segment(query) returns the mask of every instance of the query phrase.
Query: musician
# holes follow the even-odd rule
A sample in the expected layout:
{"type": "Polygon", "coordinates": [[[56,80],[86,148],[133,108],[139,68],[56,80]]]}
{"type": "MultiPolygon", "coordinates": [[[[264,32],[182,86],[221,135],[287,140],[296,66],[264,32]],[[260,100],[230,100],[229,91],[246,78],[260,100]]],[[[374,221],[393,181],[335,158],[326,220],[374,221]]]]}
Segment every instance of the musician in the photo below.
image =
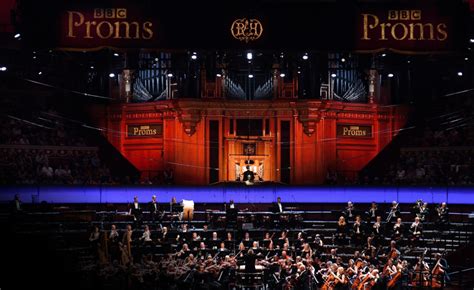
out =
{"type": "Polygon", "coordinates": [[[120,256],[119,247],[119,233],[116,228],[116,224],[112,224],[111,227],[108,238],[108,246],[111,257],[111,261],[118,260],[120,256]]]}
{"type": "Polygon", "coordinates": [[[148,225],[145,225],[143,235],[138,239],[143,242],[143,244],[151,243],[152,241],[151,237],[151,233],[148,225]]]}
{"type": "Polygon", "coordinates": [[[158,204],[156,199],[156,195],[154,195],[153,194],[152,199],[148,204],[148,210],[150,213],[151,219],[154,221],[158,219],[160,217],[158,204]]]}
{"type": "Polygon", "coordinates": [[[416,216],[415,220],[410,227],[411,241],[411,246],[414,247],[414,246],[418,246],[420,240],[422,236],[423,228],[422,223],[421,225],[420,218],[416,216]]]}
{"type": "Polygon", "coordinates": [[[412,208],[412,213],[414,217],[419,216],[420,210],[423,204],[423,200],[422,199],[418,199],[415,203],[412,208]]]}
{"type": "Polygon", "coordinates": [[[360,247],[364,242],[366,238],[365,237],[365,226],[362,221],[360,215],[357,215],[354,222],[352,230],[352,242],[356,247],[360,247]]]}
{"type": "Polygon", "coordinates": [[[374,245],[377,246],[382,245],[384,241],[384,237],[385,227],[382,222],[381,216],[380,215],[376,217],[376,221],[375,222],[372,226],[372,235],[374,239],[373,240],[374,245]]]}
{"type": "Polygon", "coordinates": [[[122,237],[122,241],[119,245],[121,249],[121,261],[122,265],[126,266],[132,263],[132,258],[131,245],[133,241],[134,236],[133,238],[134,233],[130,224],[128,224],[126,228],[126,231],[122,237]]]}
{"type": "Polygon", "coordinates": [[[442,255],[439,253],[435,253],[435,257],[436,261],[431,271],[432,277],[432,285],[430,285],[434,288],[441,288],[446,284],[446,280],[450,279],[449,278],[447,274],[447,270],[449,267],[446,259],[444,259],[442,255]]]}
{"type": "Polygon", "coordinates": [[[140,205],[138,201],[138,197],[136,196],[134,196],[134,200],[132,204],[129,207],[129,215],[132,215],[134,219],[135,224],[137,225],[141,223],[142,214],[142,210],[140,205]]]}
{"type": "Polygon", "coordinates": [[[12,202],[12,212],[16,214],[23,212],[22,203],[20,199],[19,194],[15,194],[14,199],[12,202]]]}
{"type": "Polygon", "coordinates": [[[277,243],[278,247],[282,248],[286,244],[290,245],[289,244],[289,241],[287,235],[287,231],[282,231],[280,236],[277,241],[277,243]]]}
{"type": "Polygon", "coordinates": [[[386,255],[383,255],[388,259],[397,260],[400,256],[400,252],[397,248],[397,242],[393,240],[390,243],[390,247],[386,255]]]}
{"type": "Polygon", "coordinates": [[[100,231],[98,226],[94,226],[89,238],[89,242],[92,250],[94,254],[96,254],[100,243],[100,231]]]}
{"type": "Polygon", "coordinates": [[[336,272],[334,276],[335,281],[333,290],[346,289],[347,289],[347,282],[348,282],[347,278],[345,274],[345,271],[343,267],[338,267],[336,272]]]}
{"type": "Polygon", "coordinates": [[[256,271],[255,264],[256,264],[257,256],[258,255],[255,255],[253,250],[251,249],[250,249],[246,252],[248,253],[244,255],[243,259],[245,267],[245,272],[252,273],[256,271]]]}
{"type": "Polygon", "coordinates": [[[419,217],[421,222],[423,222],[428,221],[429,213],[428,203],[427,202],[423,202],[423,203],[419,209],[418,210],[418,214],[417,212],[416,216],[419,217]]]}
{"type": "Polygon", "coordinates": [[[308,259],[312,257],[313,255],[313,251],[309,243],[304,243],[303,246],[301,253],[301,257],[308,259]]]}
{"type": "Polygon", "coordinates": [[[161,244],[163,244],[167,243],[169,236],[168,228],[167,227],[163,227],[161,231],[158,235],[157,241],[161,244]]]}
{"type": "Polygon", "coordinates": [[[350,201],[347,202],[347,208],[346,206],[342,212],[342,217],[343,215],[345,219],[349,221],[349,220],[353,219],[356,215],[356,210],[354,204],[350,201]]]}
{"type": "Polygon", "coordinates": [[[440,207],[436,208],[437,213],[438,215],[436,223],[438,227],[438,229],[442,231],[447,229],[447,227],[449,223],[449,210],[447,206],[446,202],[442,202],[440,207]]]}
{"type": "Polygon", "coordinates": [[[312,280],[311,274],[304,264],[300,263],[298,268],[297,270],[296,279],[294,282],[296,289],[307,290],[313,289],[312,288],[312,280]]]}
{"type": "Polygon", "coordinates": [[[279,196],[277,199],[277,202],[273,204],[273,212],[276,213],[282,213],[284,212],[284,208],[281,202],[281,198],[279,196]]]}
{"type": "Polygon", "coordinates": [[[246,171],[242,174],[243,176],[243,181],[246,182],[253,183],[255,178],[255,173],[251,170],[249,165],[246,166],[246,171]]]}
{"type": "Polygon", "coordinates": [[[402,219],[401,218],[397,218],[396,222],[393,227],[392,230],[392,240],[394,240],[398,242],[403,240],[404,234],[404,227],[402,223],[402,219]]]}
{"type": "Polygon", "coordinates": [[[396,265],[394,265],[393,260],[394,259],[389,258],[387,261],[386,265],[384,266],[382,274],[385,281],[387,283],[393,278],[398,271],[396,265]]]}
{"type": "Polygon", "coordinates": [[[340,216],[339,220],[338,220],[336,232],[335,236],[335,240],[336,244],[341,245],[345,245],[346,243],[346,238],[348,230],[347,229],[347,224],[345,219],[344,216],[340,216]]]}
{"type": "Polygon", "coordinates": [[[392,204],[386,220],[387,223],[392,223],[392,222],[397,220],[400,216],[400,214],[399,203],[396,201],[392,201],[392,204]]]}
{"type": "Polygon", "coordinates": [[[381,211],[379,210],[377,205],[376,202],[373,201],[369,209],[366,213],[367,220],[368,222],[372,221],[373,223],[376,219],[378,215],[379,216],[381,215],[381,211]]]}

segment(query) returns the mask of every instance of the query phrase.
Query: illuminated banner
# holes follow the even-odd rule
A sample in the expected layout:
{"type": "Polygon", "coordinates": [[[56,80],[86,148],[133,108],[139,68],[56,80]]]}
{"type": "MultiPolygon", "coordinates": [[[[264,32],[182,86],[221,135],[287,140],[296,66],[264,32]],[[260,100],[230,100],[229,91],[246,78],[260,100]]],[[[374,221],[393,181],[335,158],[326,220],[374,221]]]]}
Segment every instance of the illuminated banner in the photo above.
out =
{"type": "Polygon", "coordinates": [[[460,0],[434,2],[427,6],[424,1],[411,1],[407,3],[357,3],[351,2],[344,5],[306,1],[295,3],[288,1],[255,7],[245,2],[236,2],[232,5],[219,6],[219,13],[215,13],[216,6],[200,2],[193,3],[174,1],[152,1],[140,2],[141,6],[131,1],[113,1],[114,5],[103,7],[88,1],[73,5],[68,1],[58,1],[62,4],[46,6],[40,1],[25,0],[27,9],[23,13],[25,32],[24,40],[32,46],[86,51],[106,47],[122,49],[148,48],[155,49],[277,49],[335,51],[340,50],[372,52],[383,49],[391,49],[395,51],[422,53],[451,51],[464,48],[467,40],[466,25],[469,14],[469,6],[460,0]]]}
{"type": "Polygon", "coordinates": [[[128,125],[127,128],[127,136],[130,137],[161,137],[163,134],[163,124],[149,124],[145,125],[128,125]]]}
{"type": "Polygon", "coordinates": [[[65,48],[89,49],[103,47],[146,47],[157,44],[158,36],[158,20],[144,17],[137,10],[129,8],[115,8],[72,9],[63,11],[60,16],[59,46],[65,48]]]}
{"type": "Polygon", "coordinates": [[[372,126],[351,125],[343,125],[339,124],[338,123],[336,132],[338,137],[353,137],[357,138],[362,137],[372,137],[372,126]]]}
{"type": "Polygon", "coordinates": [[[377,9],[361,9],[357,17],[357,37],[355,50],[364,51],[371,51],[379,49],[390,49],[394,51],[415,52],[453,50],[454,46],[453,15],[445,14],[440,13],[436,7],[407,9],[399,9],[383,8],[381,7],[377,9]]]}

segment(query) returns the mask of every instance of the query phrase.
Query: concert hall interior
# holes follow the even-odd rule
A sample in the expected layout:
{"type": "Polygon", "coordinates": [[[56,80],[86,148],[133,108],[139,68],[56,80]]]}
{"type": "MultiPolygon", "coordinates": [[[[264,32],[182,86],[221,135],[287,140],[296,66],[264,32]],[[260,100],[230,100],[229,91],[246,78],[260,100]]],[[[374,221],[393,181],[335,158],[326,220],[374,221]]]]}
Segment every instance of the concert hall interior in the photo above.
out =
{"type": "Polygon", "coordinates": [[[0,215],[4,269],[0,271],[0,289],[324,289],[474,289],[474,0],[243,0],[239,1],[61,0],[1,0],[0,7],[0,215]]]}

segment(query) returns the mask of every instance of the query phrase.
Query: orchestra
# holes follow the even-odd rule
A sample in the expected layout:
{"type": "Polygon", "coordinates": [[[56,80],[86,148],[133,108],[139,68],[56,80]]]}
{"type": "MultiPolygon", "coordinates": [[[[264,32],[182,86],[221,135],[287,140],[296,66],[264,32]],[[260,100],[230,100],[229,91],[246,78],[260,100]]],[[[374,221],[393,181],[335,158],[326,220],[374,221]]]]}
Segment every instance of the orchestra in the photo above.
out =
{"type": "MultiPolygon", "coordinates": [[[[386,217],[382,217],[383,213],[374,202],[366,213],[368,218],[364,220],[355,212],[353,204],[349,203],[344,214],[339,217],[333,237],[333,245],[329,248],[324,242],[323,233],[313,234],[304,230],[297,231],[268,229],[262,232],[227,229],[223,233],[212,228],[206,223],[198,229],[184,221],[181,226],[173,229],[161,225],[162,220],[154,219],[153,214],[159,210],[155,195],[149,205],[151,223],[137,225],[127,224],[125,232],[121,233],[114,223],[104,236],[106,247],[105,256],[112,260],[117,260],[123,266],[132,265],[137,258],[152,264],[153,256],[147,256],[145,250],[157,247],[160,257],[159,262],[153,264],[168,276],[186,283],[196,283],[196,281],[214,281],[216,286],[239,280],[240,276],[251,274],[265,282],[273,289],[401,289],[401,285],[441,288],[445,285],[448,264],[440,253],[434,253],[436,262],[430,266],[425,260],[426,250],[420,255],[416,263],[410,265],[405,256],[407,252],[402,251],[404,244],[414,247],[420,246],[423,232],[423,220],[427,220],[428,216],[423,214],[426,201],[417,207],[416,216],[406,233],[397,202],[392,203],[386,217]],[[338,254],[338,250],[348,246],[357,249],[352,255],[338,254]],[[395,218],[393,225],[387,223],[395,218]],[[138,258],[137,253],[143,254],[138,258]]],[[[103,247],[100,237],[100,229],[96,226],[89,239],[94,249],[103,247]]],[[[136,197],[128,212],[136,223],[137,217],[144,216],[136,197]]],[[[447,220],[447,205],[443,203],[435,211],[439,213],[438,220],[447,220]]],[[[283,209],[280,198],[273,208],[278,212],[283,209]]]]}

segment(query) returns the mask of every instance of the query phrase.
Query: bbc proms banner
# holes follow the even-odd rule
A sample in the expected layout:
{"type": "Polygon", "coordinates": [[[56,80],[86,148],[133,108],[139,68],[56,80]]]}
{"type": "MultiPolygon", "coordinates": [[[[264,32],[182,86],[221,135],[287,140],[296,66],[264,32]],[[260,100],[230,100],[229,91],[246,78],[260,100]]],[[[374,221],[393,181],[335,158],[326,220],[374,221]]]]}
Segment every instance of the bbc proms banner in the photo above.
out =
{"type": "Polygon", "coordinates": [[[31,7],[25,12],[31,45],[40,45],[69,50],[95,50],[107,47],[119,49],[133,49],[140,48],[163,49],[273,49],[277,47],[282,49],[374,51],[385,49],[410,53],[442,52],[460,49],[462,44],[467,40],[465,22],[470,7],[465,3],[453,0],[443,2],[417,1],[401,4],[348,4],[325,3],[295,2],[261,3],[255,6],[245,1],[218,7],[208,2],[194,3],[152,1],[144,6],[138,6],[133,2],[113,2],[103,5],[82,3],[78,5],[63,4],[56,7],[49,6],[47,10],[31,1],[26,1],[31,7]]]}

